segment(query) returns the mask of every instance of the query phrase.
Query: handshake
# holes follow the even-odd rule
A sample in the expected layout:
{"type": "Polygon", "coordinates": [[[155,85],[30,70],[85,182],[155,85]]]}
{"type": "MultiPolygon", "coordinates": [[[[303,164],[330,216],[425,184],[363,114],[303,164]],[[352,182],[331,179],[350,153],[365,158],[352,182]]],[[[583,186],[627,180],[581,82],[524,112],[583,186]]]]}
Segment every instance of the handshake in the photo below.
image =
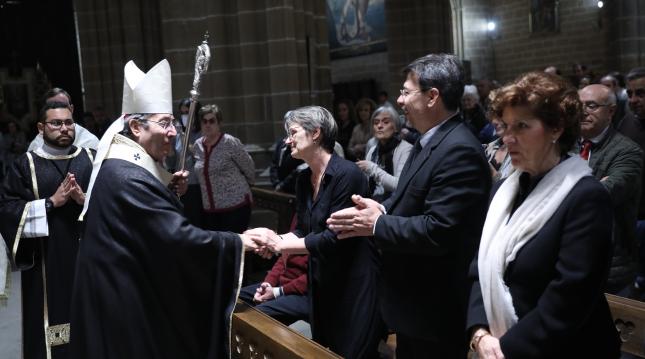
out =
{"type": "Polygon", "coordinates": [[[281,253],[284,249],[282,245],[283,237],[277,234],[271,229],[261,227],[248,230],[243,233],[240,236],[242,240],[246,251],[253,251],[257,254],[266,259],[270,258],[275,254],[281,253]]]}

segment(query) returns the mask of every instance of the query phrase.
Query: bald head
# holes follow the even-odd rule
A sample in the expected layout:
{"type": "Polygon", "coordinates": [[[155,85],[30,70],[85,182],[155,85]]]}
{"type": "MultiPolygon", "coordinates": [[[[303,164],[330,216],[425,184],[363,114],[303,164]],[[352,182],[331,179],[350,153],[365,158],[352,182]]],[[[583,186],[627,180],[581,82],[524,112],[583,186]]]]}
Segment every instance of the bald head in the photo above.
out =
{"type": "Polygon", "coordinates": [[[593,84],[585,87],[579,91],[580,100],[583,104],[584,119],[581,122],[581,134],[584,139],[591,139],[599,135],[610,125],[615,109],[616,101],[616,97],[613,91],[607,86],[599,84],[593,84]]]}

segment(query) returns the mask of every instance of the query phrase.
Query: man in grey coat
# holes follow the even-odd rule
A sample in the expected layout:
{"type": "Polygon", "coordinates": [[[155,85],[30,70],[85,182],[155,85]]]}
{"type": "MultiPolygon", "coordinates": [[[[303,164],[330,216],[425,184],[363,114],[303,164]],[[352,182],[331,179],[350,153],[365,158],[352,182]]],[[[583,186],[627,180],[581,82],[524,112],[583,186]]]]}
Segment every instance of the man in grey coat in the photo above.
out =
{"type": "Polygon", "coordinates": [[[601,181],[610,193],[614,215],[614,228],[613,232],[614,248],[610,272],[607,287],[607,292],[615,294],[633,281],[636,273],[637,257],[637,246],[635,234],[637,215],[641,189],[642,158],[643,152],[637,144],[625,136],[617,132],[610,124],[616,108],[616,96],[607,86],[596,84],[587,86],[579,91],[580,98],[583,104],[584,116],[581,122],[581,130],[580,153],[583,158],[587,159],[595,177],[601,181]]]}

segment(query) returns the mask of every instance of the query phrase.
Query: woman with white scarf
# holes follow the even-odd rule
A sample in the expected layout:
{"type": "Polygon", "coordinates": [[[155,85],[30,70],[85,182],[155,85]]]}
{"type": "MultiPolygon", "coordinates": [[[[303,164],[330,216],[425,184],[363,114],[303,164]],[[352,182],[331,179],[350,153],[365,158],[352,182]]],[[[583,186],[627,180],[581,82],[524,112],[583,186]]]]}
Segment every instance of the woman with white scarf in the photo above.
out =
{"type": "Polygon", "coordinates": [[[527,74],[498,90],[492,98],[491,113],[501,120],[506,129],[503,138],[516,171],[493,188],[491,201],[484,226],[478,255],[471,268],[471,274],[475,279],[471,292],[467,325],[471,338],[470,347],[481,358],[619,358],[620,343],[604,294],[612,248],[612,218],[610,197],[602,185],[592,177],[590,167],[577,155],[568,153],[578,136],[582,109],[576,90],[559,77],[537,72],[527,74]]]}

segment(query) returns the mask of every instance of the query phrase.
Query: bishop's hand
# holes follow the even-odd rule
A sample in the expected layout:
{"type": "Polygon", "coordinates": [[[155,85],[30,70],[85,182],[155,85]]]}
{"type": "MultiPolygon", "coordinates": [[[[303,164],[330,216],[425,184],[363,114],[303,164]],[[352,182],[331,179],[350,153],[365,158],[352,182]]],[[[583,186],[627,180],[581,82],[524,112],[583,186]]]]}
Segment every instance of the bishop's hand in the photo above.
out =
{"type": "Polygon", "coordinates": [[[187,180],[189,172],[185,170],[183,171],[179,171],[174,173],[171,181],[168,186],[175,193],[180,196],[184,195],[187,191],[188,185],[187,180]]]}

